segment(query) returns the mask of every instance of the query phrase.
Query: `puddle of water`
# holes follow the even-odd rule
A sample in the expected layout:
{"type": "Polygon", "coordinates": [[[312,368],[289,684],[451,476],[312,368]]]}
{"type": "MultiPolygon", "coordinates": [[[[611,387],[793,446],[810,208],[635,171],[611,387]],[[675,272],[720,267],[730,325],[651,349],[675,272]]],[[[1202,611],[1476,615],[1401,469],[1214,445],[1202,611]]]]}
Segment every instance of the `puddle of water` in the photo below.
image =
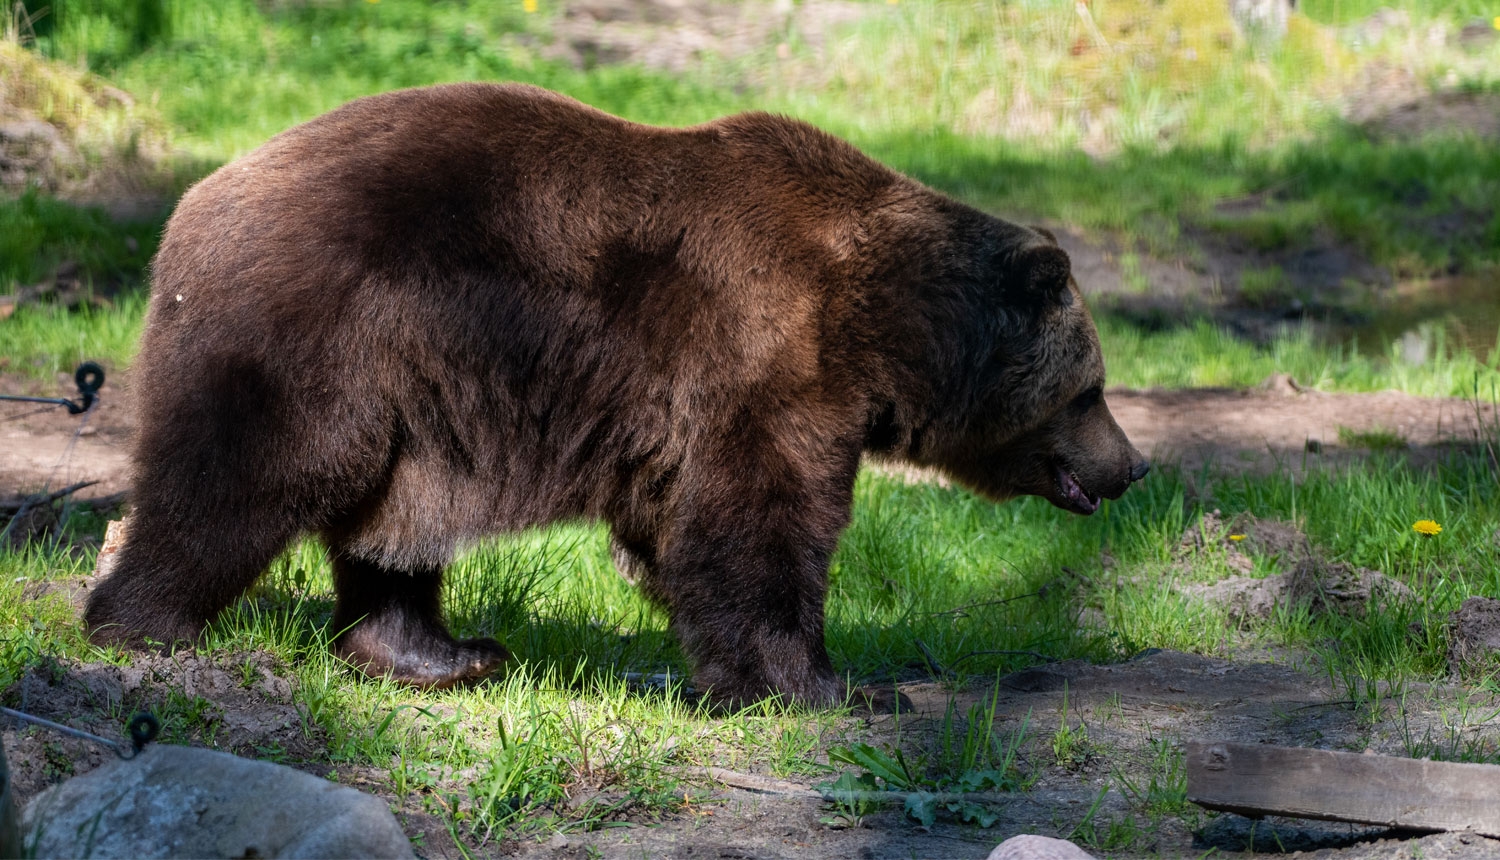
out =
{"type": "Polygon", "coordinates": [[[1356,346],[1364,354],[1384,354],[1390,349],[1412,364],[1422,364],[1444,347],[1451,351],[1469,351],[1485,361],[1491,357],[1500,337],[1500,272],[1490,272],[1479,275],[1401,284],[1381,303],[1372,307],[1356,322],[1330,324],[1327,329],[1330,339],[1347,346],[1356,346]]]}

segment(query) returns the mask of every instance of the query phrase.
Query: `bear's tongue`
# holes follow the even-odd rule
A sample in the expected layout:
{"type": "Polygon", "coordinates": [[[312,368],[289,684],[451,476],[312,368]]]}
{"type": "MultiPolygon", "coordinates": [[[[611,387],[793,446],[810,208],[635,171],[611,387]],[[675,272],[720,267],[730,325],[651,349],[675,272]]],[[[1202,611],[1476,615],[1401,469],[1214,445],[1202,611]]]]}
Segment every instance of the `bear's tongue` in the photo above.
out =
{"type": "Polygon", "coordinates": [[[1091,514],[1096,511],[1099,503],[1098,498],[1086,492],[1075,477],[1059,464],[1055,468],[1059,491],[1066,503],[1067,507],[1078,513],[1086,515],[1091,514]]]}

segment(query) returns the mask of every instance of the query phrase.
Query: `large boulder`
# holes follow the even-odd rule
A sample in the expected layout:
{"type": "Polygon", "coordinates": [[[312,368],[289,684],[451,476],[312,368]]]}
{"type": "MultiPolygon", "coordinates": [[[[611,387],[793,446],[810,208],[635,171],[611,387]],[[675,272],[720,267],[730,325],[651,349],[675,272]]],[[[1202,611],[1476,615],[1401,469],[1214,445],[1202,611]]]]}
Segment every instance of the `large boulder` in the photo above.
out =
{"type": "Polygon", "coordinates": [[[111,857],[412,858],[412,847],[385,803],[377,798],[287,767],[200,748],[152,745],[130,761],[116,760],[50,789],[34,798],[22,815],[22,834],[32,857],[111,857]]]}

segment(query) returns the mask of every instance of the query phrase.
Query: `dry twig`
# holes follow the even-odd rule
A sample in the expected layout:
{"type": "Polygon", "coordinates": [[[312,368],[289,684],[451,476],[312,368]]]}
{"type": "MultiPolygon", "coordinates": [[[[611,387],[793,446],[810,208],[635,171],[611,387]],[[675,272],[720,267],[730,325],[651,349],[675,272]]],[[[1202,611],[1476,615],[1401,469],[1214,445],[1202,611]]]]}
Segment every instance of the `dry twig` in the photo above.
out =
{"type": "MultiPolygon", "coordinates": [[[[16,513],[49,504],[90,486],[98,484],[98,480],[77,483],[50,493],[35,494],[30,496],[14,499],[0,501],[0,513],[16,513]]],[[[93,500],[94,504],[113,497],[103,497],[99,500],[93,500]]],[[[123,494],[115,494],[119,499],[123,499],[123,494]]]]}

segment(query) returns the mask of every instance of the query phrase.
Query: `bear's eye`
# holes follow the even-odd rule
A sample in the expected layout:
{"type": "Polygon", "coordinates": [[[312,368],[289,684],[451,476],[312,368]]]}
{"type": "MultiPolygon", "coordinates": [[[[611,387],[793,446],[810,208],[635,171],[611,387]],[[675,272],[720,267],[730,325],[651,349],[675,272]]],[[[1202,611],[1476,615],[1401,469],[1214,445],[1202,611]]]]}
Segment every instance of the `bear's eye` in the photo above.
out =
{"type": "Polygon", "coordinates": [[[1081,393],[1074,398],[1070,405],[1074,409],[1080,412],[1090,409],[1097,405],[1102,399],[1102,386],[1095,386],[1081,393]]]}

